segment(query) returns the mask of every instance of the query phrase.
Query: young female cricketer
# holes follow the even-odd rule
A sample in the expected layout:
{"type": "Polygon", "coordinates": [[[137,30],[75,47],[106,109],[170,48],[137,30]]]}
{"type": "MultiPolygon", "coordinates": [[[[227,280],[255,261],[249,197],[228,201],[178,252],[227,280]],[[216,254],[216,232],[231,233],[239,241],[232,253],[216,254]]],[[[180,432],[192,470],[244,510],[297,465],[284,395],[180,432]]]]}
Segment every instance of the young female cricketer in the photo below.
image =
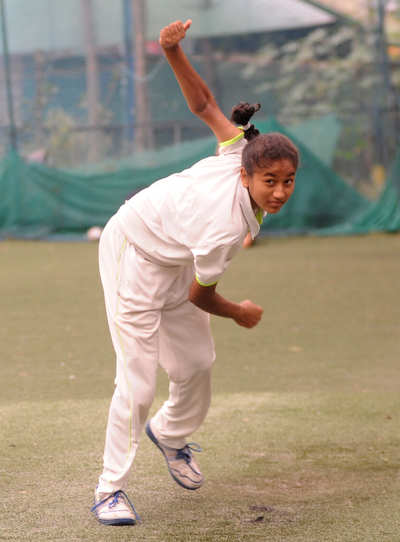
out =
{"type": "Polygon", "coordinates": [[[126,201],[105,227],[99,244],[99,262],[109,327],[116,356],[116,385],[109,412],[104,455],[104,466],[95,493],[95,504],[92,509],[100,523],[111,525],[134,525],[138,518],[133,505],[124,491],[143,429],[164,456],[171,476],[183,489],[196,490],[202,486],[203,477],[186,438],[199,428],[207,413],[211,395],[211,369],[215,356],[209,321],[209,314],[230,318],[240,326],[251,329],[261,321],[263,309],[248,299],[236,304],[217,293],[217,283],[249,232],[253,238],[257,235],[264,215],[277,213],[293,193],[299,152],[289,139],[278,133],[261,135],[248,121],[259,106],[242,103],[233,109],[231,121],[222,113],[209,89],[191,65],[180,45],[191,23],[174,22],[160,31],[160,43],[191,111],[207,124],[219,142],[219,154],[200,161],[188,169],[158,181],[126,201]],[[146,421],[154,396],[158,363],[167,372],[169,379],[169,398],[151,420],[146,421]]]}

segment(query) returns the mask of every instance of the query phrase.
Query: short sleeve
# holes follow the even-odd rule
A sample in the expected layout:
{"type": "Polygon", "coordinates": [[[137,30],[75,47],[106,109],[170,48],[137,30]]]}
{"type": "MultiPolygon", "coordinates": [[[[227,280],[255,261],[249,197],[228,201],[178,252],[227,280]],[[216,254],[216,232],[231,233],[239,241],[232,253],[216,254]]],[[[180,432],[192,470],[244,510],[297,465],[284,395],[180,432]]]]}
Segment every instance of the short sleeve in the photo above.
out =
{"type": "Polygon", "coordinates": [[[230,140],[219,143],[218,150],[218,155],[229,154],[237,154],[241,156],[244,147],[247,143],[247,141],[244,137],[244,133],[242,132],[230,140]]]}
{"type": "Polygon", "coordinates": [[[231,245],[221,245],[210,249],[193,249],[192,251],[194,258],[195,275],[198,283],[203,286],[211,286],[216,284],[228,266],[233,257],[240,247],[239,241],[237,244],[231,245]]]}

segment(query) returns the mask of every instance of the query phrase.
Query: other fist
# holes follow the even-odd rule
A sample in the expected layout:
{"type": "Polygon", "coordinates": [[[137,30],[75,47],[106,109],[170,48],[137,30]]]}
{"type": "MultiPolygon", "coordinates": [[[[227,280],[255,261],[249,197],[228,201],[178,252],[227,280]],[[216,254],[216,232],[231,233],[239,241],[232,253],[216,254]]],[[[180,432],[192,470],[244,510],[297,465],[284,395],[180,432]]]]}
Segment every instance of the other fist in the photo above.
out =
{"type": "Polygon", "coordinates": [[[178,21],[174,22],[163,28],[160,32],[159,42],[161,46],[165,49],[171,48],[176,46],[185,36],[187,31],[192,24],[192,20],[188,19],[184,24],[182,21],[178,21]]]}

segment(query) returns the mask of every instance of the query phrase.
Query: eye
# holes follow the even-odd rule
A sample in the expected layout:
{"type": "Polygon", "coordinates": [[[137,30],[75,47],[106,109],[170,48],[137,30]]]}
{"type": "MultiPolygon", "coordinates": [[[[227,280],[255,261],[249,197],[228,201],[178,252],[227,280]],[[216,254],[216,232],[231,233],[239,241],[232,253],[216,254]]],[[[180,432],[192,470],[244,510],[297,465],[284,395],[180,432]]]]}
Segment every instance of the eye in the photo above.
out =
{"type": "Polygon", "coordinates": [[[292,185],[294,181],[294,179],[290,178],[291,179],[286,179],[285,184],[288,185],[292,185]]]}
{"type": "Polygon", "coordinates": [[[268,179],[265,179],[265,183],[269,185],[269,186],[273,186],[275,184],[275,180],[270,178],[271,179],[266,178],[268,179]]]}

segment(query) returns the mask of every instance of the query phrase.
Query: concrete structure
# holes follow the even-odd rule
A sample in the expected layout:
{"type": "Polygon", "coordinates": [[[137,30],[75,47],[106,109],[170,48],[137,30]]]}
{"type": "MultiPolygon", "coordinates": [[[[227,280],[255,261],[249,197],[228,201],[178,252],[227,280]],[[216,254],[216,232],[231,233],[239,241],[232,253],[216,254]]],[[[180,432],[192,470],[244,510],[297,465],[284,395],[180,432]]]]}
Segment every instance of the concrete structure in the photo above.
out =
{"type": "MultiPolygon", "coordinates": [[[[148,40],[156,40],[160,28],[172,20],[192,18],[194,22],[191,32],[191,37],[211,37],[276,31],[287,29],[304,28],[332,24],[338,19],[337,15],[307,0],[209,0],[206,5],[204,0],[147,0],[147,25],[146,34],[148,40]]],[[[28,54],[36,50],[60,52],[64,51],[84,53],[84,41],[81,2],[76,0],[5,0],[9,39],[10,54],[28,54]]],[[[97,43],[100,48],[121,44],[123,40],[122,0],[93,0],[93,9],[95,13],[95,26],[97,43]]]]}

